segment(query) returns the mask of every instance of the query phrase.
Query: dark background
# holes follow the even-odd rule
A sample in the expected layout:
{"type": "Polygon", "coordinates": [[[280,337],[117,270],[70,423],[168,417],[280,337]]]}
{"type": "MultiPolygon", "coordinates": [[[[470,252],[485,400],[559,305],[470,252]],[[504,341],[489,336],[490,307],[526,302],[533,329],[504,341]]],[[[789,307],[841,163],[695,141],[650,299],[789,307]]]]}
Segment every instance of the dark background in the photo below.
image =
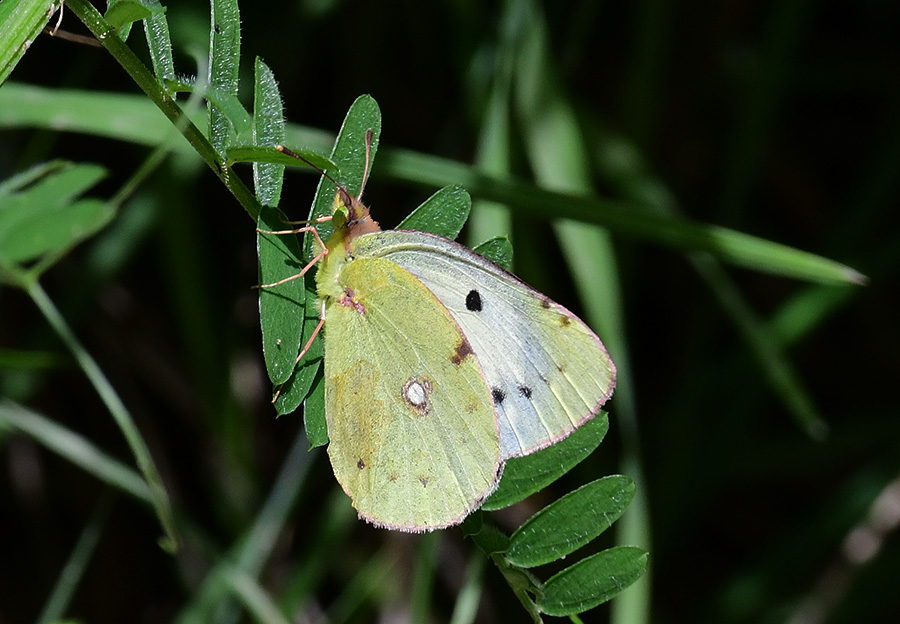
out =
{"type": "MultiPolygon", "coordinates": [[[[633,144],[688,217],[736,229],[844,262],[870,277],[866,287],[834,287],[834,306],[813,305],[810,330],[786,336],[787,354],[830,431],[818,441],[806,434],[767,383],[762,369],[708,287],[676,251],[616,236],[644,476],[637,488],[648,498],[652,586],[645,586],[655,622],[894,622],[900,619],[900,541],[888,516],[881,550],[858,566],[847,563],[844,541],[898,475],[898,296],[900,143],[899,4],[891,2],[785,2],[553,2],[542,6],[559,78],[578,112],[588,143],[613,135],[633,144]],[[805,600],[824,608],[825,620],[790,619],[805,600]]],[[[257,513],[303,420],[300,413],[275,419],[259,348],[254,225],[204,164],[171,160],[153,175],[119,216],[136,223],[134,238],[99,237],[80,246],[41,280],[130,409],[157,462],[192,544],[174,560],[158,548],[159,525],[146,507],[112,491],[23,435],[0,432],[0,623],[35,620],[83,527],[94,517],[104,518],[98,545],[67,613],[85,622],[169,621],[194,598],[212,560],[244,532],[257,513]]],[[[356,96],[373,94],[384,116],[382,144],[472,163],[503,6],[477,2],[309,2],[242,5],[242,85],[251,85],[252,58],[262,56],[279,81],[288,121],[335,132],[356,96]]],[[[372,621],[404,612],[419,539],[372,529],[352,517],[321,450],[313,460],[291,520],[260,578],[277,601],[303,600],[307,621],[325,610],[333,621],[372,621]],[[295,580],[305,564],[315,581],[295,580]]],[[[60,353],[55,365],[41,371],[1,370],[0,391],[59,422],[130,465],[134,460],[108,413],[26,296],[7,287],[0,290],[0,347],[60,353]]],[[[2,128],[0,178],[52,157],[103,163],[111,173],[90,195],[109,197],[147,156],[147,148],[102,138],[31,128],[2,128]]],[[[10,79],[49,87],[137,93],[134,85],[106,51],[43,36],[36,41],[10,79]]],[[[579,302],[546,222],[515,217],[516,239],[539,242],[515,247],[522,277],[579,313],[579,302]]],[[[783,313],[800,323],[803,313],[783,311],[797,296],[822,288],[729,266],[727,272],[764,323],[783,313]]],[[[619,471],[622,448],[613,397],[608,440],[593,457],[536,500],[497,519],[508,530],[540,505],[594,478],[619,471]]],[[[442,536],[431,614],[434,622],[448,621],[467,559],[479,556],[456,529],[442,536]]],[[[197,72],[191,53],[208,45],[208,6],[180,1],[167,9],[179,73],[197,72]]],[[[433,191],[379,178],[377,161],[366,197],[384,227],[392,226],[433,191]]],[[[511,592],[489,563],[478,621],[527,621],[511,592]]],[[[306,214],[314,186],[312,175],[287,175],[282,207],[297,219],[306,214]]],[[[514,133],[513,169],[525,179],[531,174],[514,133]]],[[[616,185],[597,177],[597,194],[616,198],[616,185]]],[[[586,622],[604,620],[610,611],[604,606],[583,616],[586,622]]],[[[143,35],[136,27],[129,42],[145,57],[143,35]]],[[[62,28],[84,31],[69,12],[62,28]]]]}

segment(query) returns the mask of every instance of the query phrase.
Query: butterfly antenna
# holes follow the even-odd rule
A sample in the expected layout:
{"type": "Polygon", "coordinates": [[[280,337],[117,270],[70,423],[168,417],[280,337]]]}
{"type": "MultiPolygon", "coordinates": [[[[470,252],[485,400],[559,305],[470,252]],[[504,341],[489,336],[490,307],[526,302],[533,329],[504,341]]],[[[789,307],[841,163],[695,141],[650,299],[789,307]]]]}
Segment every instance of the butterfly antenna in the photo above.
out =
{"type": "Polygon", "coordinates": [[[373,129],[366,129],[365,146],[366,150],[365,155],[365,162],[364,173],[362,182],[359,193],[356,199],[357,202],[361,202],[361,198],[365,189],[369,174],[370,166],[371,148],[373,140],[373,129]]]}
{"type": "Polygon", "coordinates": [[[341,191],[345,188],[325,171],[304,157],[291,150],[283,145],[277,145],[274,149],[286,155],[301,161],[314,169],[331,182],[341,191]]]}

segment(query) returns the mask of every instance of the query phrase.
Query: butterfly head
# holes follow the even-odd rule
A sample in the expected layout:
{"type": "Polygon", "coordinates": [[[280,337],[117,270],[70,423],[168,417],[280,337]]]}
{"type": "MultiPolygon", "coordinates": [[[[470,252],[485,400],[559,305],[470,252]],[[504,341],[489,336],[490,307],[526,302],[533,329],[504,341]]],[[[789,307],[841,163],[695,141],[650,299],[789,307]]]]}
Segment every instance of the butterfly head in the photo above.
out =
{"type": "Polygon", "coordinates": [[[359,196],[351,197],[345,187],[340,187],[336,196],[332,222],[336,231],[343,231],[345,240],[349,240],[368,233],[380,231],[380,226],[370,215],[369,208],[361,202],[359,196]]]}
{"type": "Polygon", "coordinates": [[[333,215],[333,221],[335,232],[343,228],[345,239],[349,240],[364,234],[380,231],[381,229],[377,222],[371,218],[369,208],[363,204],[361,200],[368,178],[370,166],[371,149],[373,138],[373,132],[370,128],[366,133],[366,154],[364,171],[359,193],[356,197],[352,196],[346,186],[335,183],[338,188],[333,215]]]}

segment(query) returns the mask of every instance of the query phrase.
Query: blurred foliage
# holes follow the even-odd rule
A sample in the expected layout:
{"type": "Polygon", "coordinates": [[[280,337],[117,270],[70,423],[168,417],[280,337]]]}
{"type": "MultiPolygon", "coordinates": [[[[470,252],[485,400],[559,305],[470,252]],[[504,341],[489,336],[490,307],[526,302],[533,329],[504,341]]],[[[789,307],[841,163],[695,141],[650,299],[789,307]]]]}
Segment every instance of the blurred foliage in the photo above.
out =
{"type": "MultiPolygon", "coordinates": [[[[68,170],[82,176],[79,191],[41,208],[41,219],[72,206],[89,213],[91,228],[48,241],[33,237],[0,259],[0,512],[3,518],[2,621],[373,621],[397,615],[418,621],[493,622],[524,614],[504,580],[459,529],[423,536],[396,535],[357,521],[321,450],[309,451],[300,412],[276,418],[262,357],[257,302],[256,239],[250,165],[224,166],[223,144],[251,144],[254,127],[226,127],[204,108],[203,92],[227,111],[253,110],[255,57],[263,59],[282,93],[288,145],[326,153],[350,103],[363,92],[378,99],[384,119],[381,147],[365,197],[383,226],[392,227],[441,185],[460,184],[474,196],[475,212],[465,237],[473,243],[509,234],[518,275],[589,320],[610,348],[621,373],[605,444],[557,483],[509,509],[486,515],[508,535],[540,508],[602,475],[620,472],[635,480],[635,498],[613,529],[576,554],[588,556],[619,542],[651,550],[649,573],[615,601],[582,615],[583,621],[804,622],[898,621],[900,422],[892,391],[898,380],[898,308],[900,116],[896,3],[734,2],[462,2],[385,4],[315,0],[284,3],[216,3],[215,26],[240,23],[241,38],[217,43],[242,50],[241,65],[209,75],[210,8],[199,1],[166,5],[164,31],[155,2],[123,2],[114,15],[122,23],[152,13],[126,40],[103,38],[108,50],[71,40],[86,35],[78,0],[68,3],[56,37],[33,34],[56,21],[47,2],[3,0],[0,27],[0,166],[0,208],[28,206],[68,170]],[[156,88],[117,60],[128,47],[167,84],[156,88]],[[200,134],[178,137],[188,117],[204,132],[218,127],[211,144],[200,134]],[[157,540],[176,526],[181,548],[172,555],[157,540]],[[176,90],[183,116],[166,102],[176,90]]],[[[279,206],[293,220],[305,217],[317,182],[308,170],[290,169],[279,206]]],[[[20,242],[18,217],[0,221],[0,234],[20,242]]],[[[563,566],[539,567],[545,579],[563,566]]]]}

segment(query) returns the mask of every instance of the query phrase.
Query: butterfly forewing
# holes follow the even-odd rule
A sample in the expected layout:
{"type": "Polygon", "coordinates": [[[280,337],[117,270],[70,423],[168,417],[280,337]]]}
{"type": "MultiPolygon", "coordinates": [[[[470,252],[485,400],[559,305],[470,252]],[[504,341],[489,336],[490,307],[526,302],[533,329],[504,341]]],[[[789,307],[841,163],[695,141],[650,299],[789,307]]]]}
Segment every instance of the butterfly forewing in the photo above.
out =
{"type": "Polygon", "coordinates": [[[475,351],[494,401],[499,419],[501,457],[505,459],[528,454],[562,439],[593,416],[612,393],[615,383],[615,367],[599,338],[579,319],[567,310],[525,284],[508,272],[467,248],[446,238],[421,232],[394,230],[366,235],[353,241],[353,253],[358,257],[380,257],[396,263],[418,278],[448,310],[475,351]]]}

